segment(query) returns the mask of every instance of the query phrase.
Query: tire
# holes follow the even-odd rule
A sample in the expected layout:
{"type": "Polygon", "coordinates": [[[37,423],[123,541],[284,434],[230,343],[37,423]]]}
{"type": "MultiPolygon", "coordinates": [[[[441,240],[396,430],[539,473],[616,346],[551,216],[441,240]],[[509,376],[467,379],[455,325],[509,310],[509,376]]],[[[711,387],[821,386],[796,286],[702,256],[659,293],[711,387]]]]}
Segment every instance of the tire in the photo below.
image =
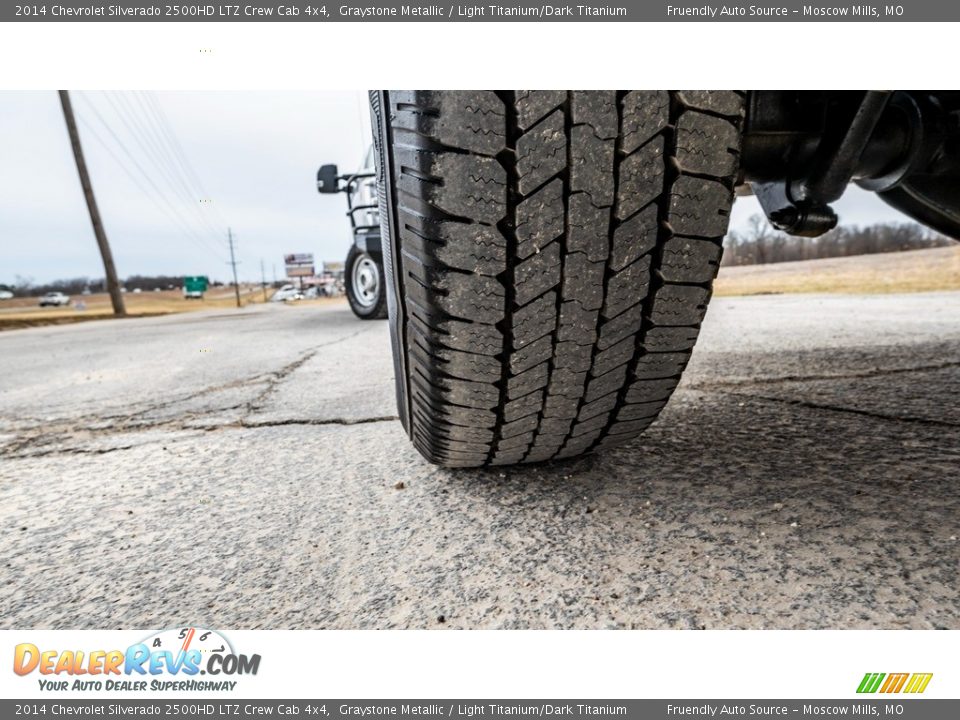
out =
{"type": "Polygon", "coordinates": [[[518,91],[514,92],[392,91],[372,95],[389,293],[400,415],[415,447],[430,461],[445,466],[485,466],[569,458],[630,440],[652,423],[679,382],[697,336],[721,256],[738,168],[745,97],[741,93],[704,91],[518,91]]]}
{"type": "Polygon", "coordinates": [[[359,319],[383,319],[387,317],[387,306],[383,264],[382,260],[352,245],[345,263],[345,290],[352,311],[359,319]],[[374,276],[372,282],[376,284],[372,289],[367,278],[374,276]]]}

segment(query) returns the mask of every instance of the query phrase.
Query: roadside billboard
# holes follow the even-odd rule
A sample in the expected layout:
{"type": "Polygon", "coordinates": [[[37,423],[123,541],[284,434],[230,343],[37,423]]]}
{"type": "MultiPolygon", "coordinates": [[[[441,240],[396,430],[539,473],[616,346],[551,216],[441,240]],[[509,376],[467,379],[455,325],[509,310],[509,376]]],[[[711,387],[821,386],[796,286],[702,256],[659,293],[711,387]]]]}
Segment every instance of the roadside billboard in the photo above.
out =
{"type": "Polygon", "coordinates": [[[314,257],[312,253],[293,253],[284,255],[284,260],[286,276],[291,278],[296,277],[312,277],[316,274],[314,264],[314,257]]]}

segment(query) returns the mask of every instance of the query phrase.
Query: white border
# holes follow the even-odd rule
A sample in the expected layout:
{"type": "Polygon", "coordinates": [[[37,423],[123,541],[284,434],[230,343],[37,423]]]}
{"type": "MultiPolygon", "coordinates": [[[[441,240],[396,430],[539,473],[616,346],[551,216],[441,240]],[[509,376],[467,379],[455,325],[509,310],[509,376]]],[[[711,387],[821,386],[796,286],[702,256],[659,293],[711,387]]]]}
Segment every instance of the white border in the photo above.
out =
{"type": "Polygon", "coordinates": [[[479,87],[602,88],[618,87],[727,89],[731,87],[804,89],[958,87],[956,23],[480,23],[111,23],[0,23],[0,66],[4,67],[1,89],[52,89],[337,89],[419,87],[470,89],[479,87]]]}

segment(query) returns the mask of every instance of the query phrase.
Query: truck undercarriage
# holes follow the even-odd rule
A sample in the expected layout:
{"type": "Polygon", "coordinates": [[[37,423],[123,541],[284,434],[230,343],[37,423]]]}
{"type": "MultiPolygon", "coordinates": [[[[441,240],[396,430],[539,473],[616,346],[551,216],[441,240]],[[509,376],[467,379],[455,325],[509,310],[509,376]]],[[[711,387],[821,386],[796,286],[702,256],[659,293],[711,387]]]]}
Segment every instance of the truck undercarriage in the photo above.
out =
{"type": "Polygon", "coordinates": [[[838,218],[831,206],[851,182],[876,193],[885,201],[912,218],[952,238],[960,238],[960,91],[754,91],[748,95],[741,161],[741,181],[749,184],[772,225],[783,231],[801,236],[818,236],[835,227],[838,218]]]}

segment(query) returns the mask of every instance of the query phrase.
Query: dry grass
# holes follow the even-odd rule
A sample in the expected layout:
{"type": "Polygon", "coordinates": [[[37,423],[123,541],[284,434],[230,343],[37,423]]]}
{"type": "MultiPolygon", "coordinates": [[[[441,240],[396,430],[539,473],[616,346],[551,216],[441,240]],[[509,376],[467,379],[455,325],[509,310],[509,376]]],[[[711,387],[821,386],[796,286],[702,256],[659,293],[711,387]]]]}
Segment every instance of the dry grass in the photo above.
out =
{"type": "Polygon", "coordinates": [[[723,296],[789,293],[839,293],[862,294],[916,292],[960,289],[960,244],[946,247],[893,253],[760,265],[721,268],[714,287],[715,294],[723,296]]]}
{"type": "MultiPolygon", "coordinates": [[[[50,307],[42,308],[38,306],[39,298],[16,298],[0,302],[0,330],[40,325],[69,323],[112,318],[112,309],[108,295],[104,292],[85,296],[72,296],[73,304],[69,307],[50,307]],[[81,310],[76,307],[78,302],[83,302],[87,307],[81,310]]],[[[127,293],[124,298],[128,316],[137,317],[235,307],[235,292],[230,288],[214,288],[207,292],[203,300],[185,300],[180,289],[157,292],[127,293]]],[[[262,301],[262,291],[258,288],[241,289],[241,301],[243,305],[262,301]]],[[[268,289],[268,297],[272,291],[268,289]]]]}

